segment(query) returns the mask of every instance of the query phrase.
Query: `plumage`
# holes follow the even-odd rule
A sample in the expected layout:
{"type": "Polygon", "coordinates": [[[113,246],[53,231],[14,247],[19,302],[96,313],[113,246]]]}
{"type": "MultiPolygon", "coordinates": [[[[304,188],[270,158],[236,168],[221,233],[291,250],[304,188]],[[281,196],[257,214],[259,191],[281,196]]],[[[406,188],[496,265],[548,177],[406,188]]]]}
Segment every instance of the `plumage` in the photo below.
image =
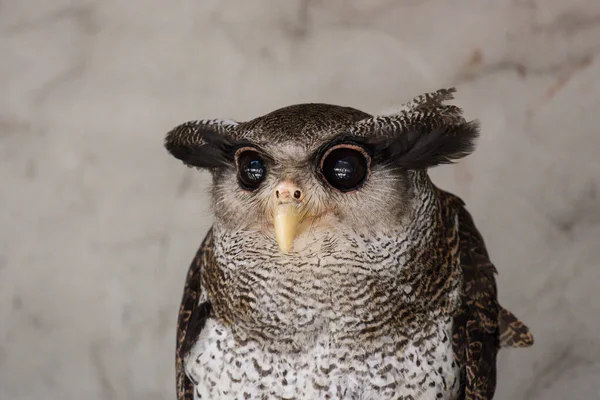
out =
{"type": "Polygon", "coordinates": [[[286,107],[248,122],[201,120],[182,124],[167,134],[165,147],[188,166],[209,169],[213,175],[212,199],[215,221],[189,268],[177,324],[177,391],[179,400],[199,398],[392,399],[492,399],[496,384],[496,355],[500,346],[525,347],[534,343],[528,328],[498,303],[494,268],[484,242],[461,198],[437,188],[427,176],[427,168],[457,160],[472,152],[479,129],[477,122],[466,122],[459,107],[443,104],[452,98],[453,88],[416,97],[395,114],[375,117],[351,108],[322,104],[304,104],[286,107]],[[290,252],[284,251],[273,232],[274,216],[281,205],[297,207],[301,221],[290,252]],[[239,184],[240,165],[238,155],[249,149],[258,157],[267,174],[251,188],[239,184]],[[351,190],[337,190],[337,180],[364,170],[351,163],[364,163],[368,171],[361,183],[351,190]],[[323,174],[323,158],[337,157],[324,164],[336,166],[335,173],[323,174]],[[289,198],[280,195],[282,187],[297,189],[289,198]],[[345,151],[330,157],[336,147],[345,151]]]}

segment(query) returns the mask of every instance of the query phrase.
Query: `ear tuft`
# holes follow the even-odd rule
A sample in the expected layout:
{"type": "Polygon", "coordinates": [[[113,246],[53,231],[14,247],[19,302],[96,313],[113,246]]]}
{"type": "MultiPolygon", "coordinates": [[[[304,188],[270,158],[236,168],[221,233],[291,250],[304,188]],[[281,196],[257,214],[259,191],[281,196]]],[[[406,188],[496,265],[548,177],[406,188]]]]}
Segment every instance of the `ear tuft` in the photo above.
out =
{"type": "Polygon", "coordinates": [[[224,120],[196,120],[187,122],[176,127],[166,134],[164,145],[171,155],[180,160],[189,167],[206,168],[216,168],[228,165],[232,162],[233,158],[234,145],[233,134],[237,123],[232,121],[224,120]]]}
{"type": "Polygon", "coordinates": [[[393,137],[393,140],[380,144],[376,150],[382,159],[407,169],[424,169],[443,164],[449,164],[472,153],[475,147],[475,142],[479,135],[479,121],[463,122],[462,123],[436,126],[418,125],[408,129],[401,134],[393,137]]]}

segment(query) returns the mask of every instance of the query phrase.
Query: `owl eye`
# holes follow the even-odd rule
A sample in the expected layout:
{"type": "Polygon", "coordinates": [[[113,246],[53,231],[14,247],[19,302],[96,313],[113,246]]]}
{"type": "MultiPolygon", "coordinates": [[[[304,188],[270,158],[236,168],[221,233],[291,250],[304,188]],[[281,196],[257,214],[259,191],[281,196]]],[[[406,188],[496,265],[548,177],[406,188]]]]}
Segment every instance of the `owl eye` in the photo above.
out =
{"type": "Polygon", "coordinates": [[[324,157],[321,164],[321,172],[328,183],[333,187],[343,192],[348,192],[357,189],[364,181],[367,175],[369,164],[368,157],[364,151],[357,147],[344,146],[335,148],[327,152],[324,157]]]}
{"type": "Polygon", "coordinates": [[[250,190],[256,190],[264,180],[266,175],[266,168],[264,162],[259,153],[253,150],[243,150],[237,155],[238,175],[238,180],[243,189],[250,190]]]}

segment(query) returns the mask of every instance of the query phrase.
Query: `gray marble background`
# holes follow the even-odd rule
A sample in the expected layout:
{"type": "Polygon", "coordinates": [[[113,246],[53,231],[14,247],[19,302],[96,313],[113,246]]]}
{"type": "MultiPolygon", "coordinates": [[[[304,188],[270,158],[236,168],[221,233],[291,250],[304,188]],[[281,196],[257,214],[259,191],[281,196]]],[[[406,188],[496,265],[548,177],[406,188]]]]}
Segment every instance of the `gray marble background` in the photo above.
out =
{"type": "Polygon", "coordinates": [[[497,399],[600,399],[600,351],[600,0],[398,1],[317,1],[1,0],[0,5],[0,351],[0,399],[174,399],[174,327],[186,269],[212,219],[206,201],[207,175],[185,168],[162,148],[163,135],[176,124],[194,118],[229,117],[244,120],[294,102],[333,102],[379,113],[425,91],[455,85],[458,89],[456,104],[463,106],[468,118],[480,118],[483,128],[477,151],[458,165],[432,170],[436,183],[463,196],[484,235],[497,268],[501,301],[531,325],[537,339],[532,349],[501,351],[497,399]]]}

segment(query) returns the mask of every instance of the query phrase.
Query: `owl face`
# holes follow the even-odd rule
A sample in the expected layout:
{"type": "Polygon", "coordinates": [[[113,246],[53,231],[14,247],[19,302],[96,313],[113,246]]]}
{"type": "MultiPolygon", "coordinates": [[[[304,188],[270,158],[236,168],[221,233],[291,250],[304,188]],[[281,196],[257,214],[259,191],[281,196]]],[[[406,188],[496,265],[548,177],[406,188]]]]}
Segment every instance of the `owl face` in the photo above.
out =
{"type": "Polygon", "coordinates": [[[471,151],[477,128],[475,124],[466,122],[458,115],[459,109],[431,101],[419,110],[418,104],[395,116],[374,117],[355,109],[325,104],[302,104],[283,108],[248,122],[213,120],[194,121],[178,126],[167,135],[166,146],[172,155],[190,166],[209,169],[213,175],[212,200],[217,222],[228,229],[263,233],[274,236],[282,253],[293,249],[294,240],[305,233],[318,236],[334,229],[341,231],[354,231],[398,229],[410,216],[410,210],[416,207],[415,184],[417,178],[429,167],[457,159],[471,151]]]}
{"type": "Polygon", "coordinates": [[[337,229],[356,230],[361,227],[376,227],[391,226],[399,218],[409,202],[411,193],[407,172],[379,163],[368,146],[334,138],[312,146],[303,145],[292,139],[278,143],[246,144],[235,150],[230,166],[214,170],[213,189],[213,208],[218,221],[232,229],[262,230],[266,233],[273,231],[282,250],[286,251],[291,248],[294,237],[309,229],[314,234],[331,229],[333,222],[337,229]]]}

